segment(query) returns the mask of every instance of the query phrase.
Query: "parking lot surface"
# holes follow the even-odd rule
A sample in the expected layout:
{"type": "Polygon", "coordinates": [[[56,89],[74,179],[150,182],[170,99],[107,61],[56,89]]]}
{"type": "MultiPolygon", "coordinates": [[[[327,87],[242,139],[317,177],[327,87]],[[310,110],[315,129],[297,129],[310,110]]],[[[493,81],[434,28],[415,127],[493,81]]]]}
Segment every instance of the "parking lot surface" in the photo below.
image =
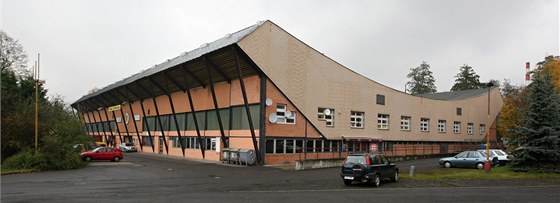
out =
{"type": "MultiPolygon", "coordinates": [[[[127,153],[124,160],[120,162],[94,161],[83,169],[62,171],[52,171],[2,176],[2,202],[101,202],[106,201],[129,202],[285,202],[316,202],[365,201],[371,198],[383,202],[407,201],[426,202],[452,201],[457,202],[472,202],[473,198],[481,202],[492,201],[523,202],[527,201],[554,202],[559,198],[560,185],[548,182],[520,181],[498,183],[490,181],[456,181],[443,183],[420,182],[403,179],[396,183],[384,182],[377,189],[370,185],[356,184],[346,187],[338,176],[340,168],[333,168],[301,171],[287,170],[283,167],[242,166],[226,165],[213,162],[199,162],[177,158],[168,158],[146,153],[127,153]]],[[[397,162],[402,171],[401,176],[407,175],[408,169],[411,165],[415,165],[417,171],[438,169],[437,159],[420,160],[397,162]]]]}

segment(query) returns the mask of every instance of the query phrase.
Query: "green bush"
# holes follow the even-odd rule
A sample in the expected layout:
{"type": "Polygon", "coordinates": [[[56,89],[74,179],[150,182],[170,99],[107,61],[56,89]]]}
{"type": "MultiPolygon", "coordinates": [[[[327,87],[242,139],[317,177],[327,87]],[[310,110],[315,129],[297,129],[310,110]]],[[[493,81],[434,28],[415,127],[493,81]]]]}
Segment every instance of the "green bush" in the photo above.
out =
{"type": "Polygon", "coordinates": [[[32,169],[41,170],[47,167],[47,161],[41,152],[36,152],[35,150],[31,149],[25,149],[19,153],[6,159],[3,164],[2,167],[8,169],[32,169]]]}
{"type": "Polygon", "coordinates": [[[86,165],[81,159],[78,152],[75,151],[72,146],[75,139],[68,139],[74,137],[66,137],[60,136],[56,134],[52,134],[43,139],[43,146],[41,149],[43,155],[47,161],[47,167],[43,169],[52,170],[58,170],[73,169],[80,168],[86,165]]]}
{"type": "Polygon", "coordinates": [[[51,134],[43,138],[43,144],[38,151],[31,149],[26,149],[15,155],[10,157],[5,160],[2,167],[5,169],[24,169],[47,170],[56,170],[77,169],[85,166],[86,164],[81,158],[76,150],[74,150],[72,146],[78,141],[86,140],[88,139],[86,135],[78,136],[63,136],[56,134],[51,134]]]}

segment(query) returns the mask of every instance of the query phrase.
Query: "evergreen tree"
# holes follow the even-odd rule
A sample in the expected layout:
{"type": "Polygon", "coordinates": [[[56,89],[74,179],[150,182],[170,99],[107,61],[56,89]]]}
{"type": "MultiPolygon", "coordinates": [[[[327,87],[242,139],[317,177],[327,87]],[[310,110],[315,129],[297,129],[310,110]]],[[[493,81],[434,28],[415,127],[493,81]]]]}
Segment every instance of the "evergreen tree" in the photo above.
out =
{"type": "Polygon", "coordinates": [[[479,75],[476,74],[472,68],[466,64],[461,67],[459,72],[455,77],[455,83],[451,89],[451,91],[459,91],[473,89],[478,89],[486,86],[481,84],[479,80],[479,75]]]}
{"type": "Polygon", "coordinates": [[[413,94],[436,93],[435,79],[433,76],[431,71],[429,70],[430,66],[426,62],[422,62],[422,64],[415,68],[410,68],[411,72],[406,77],[411,79],[406,84],[407,87],[405,91],[407,91],[413,94]]]}
{"type": "Polygon", "coordinates": [[[537,72],[534,75],[532,84],[528,87],[529,95],[526,100],[528,106],[524,114],[524,119],[521,125],[512,133],[515,137],[512,143],[517,144],[521,147],[513,163],[515,168],[529,170],[559,170],[560,164],[560,99],[559,92],[551,81],[551,76],[549,72],[537,72]]]}

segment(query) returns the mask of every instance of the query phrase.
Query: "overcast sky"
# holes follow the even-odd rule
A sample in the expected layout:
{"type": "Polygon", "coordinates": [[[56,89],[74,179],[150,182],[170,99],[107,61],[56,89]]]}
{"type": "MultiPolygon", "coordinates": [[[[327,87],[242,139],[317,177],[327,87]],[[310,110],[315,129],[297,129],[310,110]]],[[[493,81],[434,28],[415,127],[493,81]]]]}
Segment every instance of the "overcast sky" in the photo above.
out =
{"type": "Polygon", "coordinates": [[[419,66],[424,60],[430,65],[435,78],[438,91],[449,91],[460,66],[467,64],[473,67],[482,82],[492,79],[510,79],[513,84],[522,85],[524,81],[525,62],[531,62],[531,69],[547,55],[559,55],[559,0],[501,0],[497,1],[477,0],[417,0],[355,1],[345,0],[337,1],[317,0],[271,1],[211,0],[184,1],[116,0],[87,1],[1,0],[1,29],[21,43],[28,54],[31,68],[37,57],[41,53],[41,78],[46,80],[46,87],[51,95],[62,95],[68,103],[74,102],[94,87],[101,88],[188,51],[254,24],[260,20],[271,20],[294,36],[343,65],[384,85],[403,91],[410,69],[419,66]]]}

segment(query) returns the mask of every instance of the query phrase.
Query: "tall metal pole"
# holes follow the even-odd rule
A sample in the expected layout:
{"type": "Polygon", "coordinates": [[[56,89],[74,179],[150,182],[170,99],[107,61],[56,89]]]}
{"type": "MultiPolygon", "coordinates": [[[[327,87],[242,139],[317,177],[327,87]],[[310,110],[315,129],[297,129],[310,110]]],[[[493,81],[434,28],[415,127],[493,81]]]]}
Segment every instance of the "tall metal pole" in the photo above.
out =
{"type": "Polygon", "coordinates": [[[38,97],[39,91],[38,92],[39,82],[39,70],[40,58],[40,54],[38,54],[38,61],[36,61],[35,78],[35,149],[37,152],[38,148],[38,129],[39,125],[38,120],[38,101],[39,95],[38,97]]]}

